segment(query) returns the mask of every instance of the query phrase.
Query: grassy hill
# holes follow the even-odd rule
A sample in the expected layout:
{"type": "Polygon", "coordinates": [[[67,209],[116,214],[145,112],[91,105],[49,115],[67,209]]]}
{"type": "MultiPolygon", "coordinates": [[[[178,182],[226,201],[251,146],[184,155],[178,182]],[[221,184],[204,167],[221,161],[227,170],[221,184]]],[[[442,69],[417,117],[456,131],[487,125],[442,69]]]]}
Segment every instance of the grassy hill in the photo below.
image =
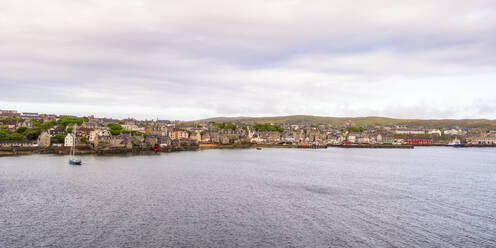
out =
{"type": "Polygon", "coordinates": [[[304,115],[295,115],[291,116],[259,117],[219,117],[200,120],[195,122],[231,122],[250,123],[254,124],[259,123],[276,123],[299,124],[305,123],[318,124],[325,124],[338,127],[347,125],[358,126],[389,125],[395,125],[422,126],[428,128],[450,128],[456,126],[463,128],[492,128],[496,129],[496,120],[478,119],[463,119],[459,120],[451,119],[432,119],[428,120],[420,119],[398,119],[382,117],[356,117],[352,118],[342,117],[328,117],[304,115]]]}

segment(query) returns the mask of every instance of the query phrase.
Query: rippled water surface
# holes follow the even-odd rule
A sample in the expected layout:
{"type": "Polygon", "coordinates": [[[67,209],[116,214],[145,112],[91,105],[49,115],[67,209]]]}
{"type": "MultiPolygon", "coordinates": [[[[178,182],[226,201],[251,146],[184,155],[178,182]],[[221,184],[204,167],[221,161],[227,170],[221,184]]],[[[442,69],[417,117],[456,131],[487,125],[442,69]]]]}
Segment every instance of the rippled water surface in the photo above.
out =
{"type": "Polygon", "coordinates": [[[84,166],[72,167],[67,164],[68,157],[51,155],[35,155],[0,158],[0,247],[341,247],[496,247],[496,149],[417,148],[412,150],[336,149],[319,150],[277,149],[211,150],[152,155],[112,156],[83,156],[84,166]]]}

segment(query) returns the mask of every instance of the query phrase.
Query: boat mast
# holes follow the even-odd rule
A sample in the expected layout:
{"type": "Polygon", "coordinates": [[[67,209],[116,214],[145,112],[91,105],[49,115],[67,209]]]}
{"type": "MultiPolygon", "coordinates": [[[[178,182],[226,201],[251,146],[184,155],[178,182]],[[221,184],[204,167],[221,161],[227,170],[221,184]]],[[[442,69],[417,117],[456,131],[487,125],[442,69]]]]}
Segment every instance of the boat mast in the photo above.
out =
{"type": "Polygon", "coordinates": [[[74,158],[75,156],[76,139],[76,135],[75,132],[76,134],[77,125],[75,125],[74,128],[73,133],[71,134],[73,138],[73,143],[71,149],[71,158],[74,158]]]}

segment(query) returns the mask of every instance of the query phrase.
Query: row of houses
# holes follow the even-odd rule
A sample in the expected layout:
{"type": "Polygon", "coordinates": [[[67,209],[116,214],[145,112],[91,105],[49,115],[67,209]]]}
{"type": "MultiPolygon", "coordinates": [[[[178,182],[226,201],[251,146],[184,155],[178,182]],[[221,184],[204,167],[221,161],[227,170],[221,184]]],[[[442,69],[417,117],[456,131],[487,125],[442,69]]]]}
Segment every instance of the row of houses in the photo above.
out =
{"type": "MultiPolygon", "coordinates": [[[[153,145],[166,146],[175,141],[183,141],[188,140],[195,143],[218,144],[242,144],[246,143],[267,144],[315,144],[319,145],[351,143],[368,144],[398,143],[417,144],[430,144],[438,142],[447,142],[451,137],[462,138],[474,143],[489,143],[496,139],[496,131],[491,131],[474,128],[466,129],[455,127],[447,129],[428,129],[420,127],[410,127],[406,125],[394,125],[386,126],[376,125],[367,127],[359,132],[349,131],[350,123],[343,127],[335,127],[326,125],[283,123],[272,123],[272,125],[283,128],[276,131],[257,131],[255,123],[231,123],[228,129],[211,122],[193,123],[185,123],[177,121],[159,120],[147,120],[141,121],[131,118],[121,120],[108,118],[96,118],[90,115],[83,124],[77,127],[75,134],[67,135],[67,131],[62,128],[51,128],[39,137],[45,142],[37,142],[43,146],[50,146],[50,137],[60,134],[66,135],[63,146],[70,146],[75,143],[87,143],[95,147],[129,147],[133,145],[153,145]],[[108,127],[111,123],[120,125],[126,131],[113,136],[108,127]],[[137,132],[145,135],[133,135],[137,132]]],[[[14,110],[0,110],[0,120],[4,120],[1,124],[12,132],[21,127],[33,128],[33,120],[56,120],[58,116],[34,113],[20,113],[14,110]],[[7,118],[19,118],[23,121],[16,120],[7,118]]]]}

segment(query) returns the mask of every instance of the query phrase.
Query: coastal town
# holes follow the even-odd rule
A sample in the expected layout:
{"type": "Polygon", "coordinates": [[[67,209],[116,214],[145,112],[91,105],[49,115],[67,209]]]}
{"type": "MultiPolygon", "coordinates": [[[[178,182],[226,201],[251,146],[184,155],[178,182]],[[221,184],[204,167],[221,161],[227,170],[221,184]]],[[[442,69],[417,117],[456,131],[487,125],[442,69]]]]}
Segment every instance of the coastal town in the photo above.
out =
{"type": "Polygon", "coordinates": [[[192,121],[150,120],[99,118],[92,116],[79,117],[75,116],[32,113],[13,110],[0,110],[0,150],[27,148],[49,151],[66,151],[63,149],[74,145],[84,152],[97,152],[155,150],[167,151],[196,149],[201,148],[265,146],[308,148],[324,148],[330,146],[355,147],[403,147],[444,145],[493,146],[496,141],[496,129],[478,127],[466,128],[455,126],[440,128],[429,128],[421,126],[398,125],[383,125],[377,124],[361,126],[354,125],[352,121],[346,122],[342,125],[333,125],[322,123],[260,123],[245,121],[217,122],[209,120],[192,121]]]}

